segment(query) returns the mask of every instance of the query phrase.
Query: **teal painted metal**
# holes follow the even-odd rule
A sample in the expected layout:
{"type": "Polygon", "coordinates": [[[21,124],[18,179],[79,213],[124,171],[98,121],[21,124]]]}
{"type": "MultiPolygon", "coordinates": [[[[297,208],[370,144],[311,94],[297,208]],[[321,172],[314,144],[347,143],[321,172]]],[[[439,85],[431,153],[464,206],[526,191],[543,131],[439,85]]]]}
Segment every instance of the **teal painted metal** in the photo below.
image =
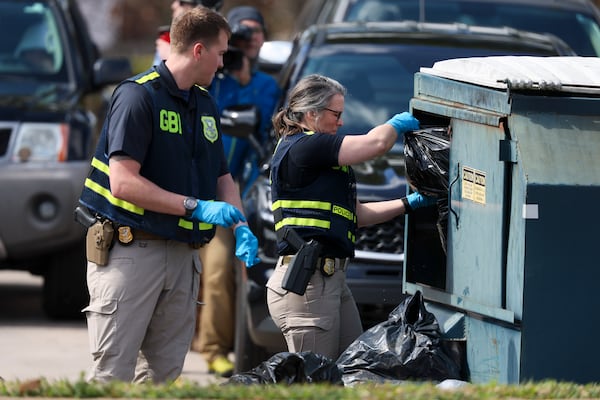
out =
{"type": "MultiPolygon", "coordinates": [[[[555,72],[557,78],[548,84],[546,74],[563,60],[533,60],[536,66],[547,65],[536,72],[516,59],[516,71],[528,76],[534,84],[522,83],[519,90],[507,83],[517,81],[492,79],[489,88],[477,83],[424,73],[415,74],[415,96],[411,101],[411,110],[422,123],[446,121],[452,132],[449,173],[450,189],[446,256],[443,260],[446,276],[444,287],[431,287],[420,282],[418,276],[405,277],[405,289],[409,294],[421,289],[427,300],[447,309],[463,313],[468,359],[472,382],[518,383],[527,380],[551,379],[587,382],[598,381],[596,360],[600,359],[595,334],[600,326],[600,296],[595,295],[600,277],[600,265],[596,251],[600,221],[600,90],[600,76],[587,71],[600,71],[600,61],[573,58],[573,70],[577,75],[577,65],[585,65],[587,73],[579,79],[563,71],[555,72]],[[545,76],[536,80],[537,73],[545,76]]],[[[405,270],[427,269],[427,265],[412,266],[412,260],[428,260],[418,254],[438,244],[421,242],[409,215],[407,219],[405,270]]],[[[476,59],[478,71],[484,71],[485,63],[476,59]]]]}
{"type": "Polygon", "coordinates": [[[491,307],[476,301],[471,300],[470,295],[459,295],[449,292],[439,290],[425,285],[421,285],[409,282],[405,282],[405,290],[409,293],[416,293],[417,290],[422,292],[425,298],[440,304],[444,304],[459,309],[479,315],[483,315],[497,320],[512,323],[515,321],[515,314],[509,310],[497,307],[491,307]]]}
{"type": "Polygon", "coordinates": [[[472,382],[491,382],[514,383],[519,382],[518,368],[515,368],[521,357],[521,335],[518,330],[468,316],[465,321],[467,336],[467,356],[472,382]]]}
{"type": "Polygon", "coordinates": [[[462,105],[461,112],[468,111],[476,111],[473,118],[478,119],[480,115],[485,115],[485,111],[498,115],[509,115],[511,108],[509,103],[510,98],[506,92],[483,87],[426,74],[418,73],[414,77],[415,85],[414,93],[416,99],[426,99],[432,102],[438,101],[442,101],[447,104],[457,103],[462,105]]]}
{"type": "Polygon", "coordinates": [[[481,304],[503,309],[503,260],[502,256],[504,231],[502,210],[505,173],[505,164],[498,160],[499,141],[505,139],[504,131],[497,127],[456,119],[452,119],[452,150],[450,156],[450,180],[458,182],[451,187],[451,202],[456,213],[448,230],[448,243],[452,243],[447,252],[447,290],[481,304]],[[465,193],[466,190],[475,190],[472,194],[465,193]],[[468,178],[470,187],[465,186],[468,178]]]}

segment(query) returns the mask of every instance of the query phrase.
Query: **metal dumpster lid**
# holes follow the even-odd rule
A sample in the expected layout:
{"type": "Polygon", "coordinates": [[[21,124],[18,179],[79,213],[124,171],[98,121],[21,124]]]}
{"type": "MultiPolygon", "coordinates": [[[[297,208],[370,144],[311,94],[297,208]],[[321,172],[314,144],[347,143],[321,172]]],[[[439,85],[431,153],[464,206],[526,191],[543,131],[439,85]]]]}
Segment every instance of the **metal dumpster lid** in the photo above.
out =
{"type": "Polygon", "coordinates": [[[446,78],[493,88],[517,90],[545,90],[580,93],[600,93],[600,57],[545,57],[523,56],[491,56],[489,57],[477,57],[450,59],[436,62],[431,68],[421,67],[421,72],[446,78]]]}

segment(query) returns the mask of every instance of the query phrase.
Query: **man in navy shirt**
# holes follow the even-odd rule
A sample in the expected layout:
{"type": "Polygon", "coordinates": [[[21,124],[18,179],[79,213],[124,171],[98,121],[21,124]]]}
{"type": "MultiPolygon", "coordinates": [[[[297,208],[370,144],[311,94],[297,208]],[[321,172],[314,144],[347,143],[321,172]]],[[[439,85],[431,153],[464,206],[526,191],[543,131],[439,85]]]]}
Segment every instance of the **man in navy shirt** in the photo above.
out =
{"type": "Polygon", "coordinates": [[[194,332],[200,269],[197,249],[211,240],[217,225],[234,231],[236,254],[248,267],[257,263],[257,240],[248,227],[242,214],[240,196],[224,158],[218,112],[213,100],[203,87],[209,85],[217,69],[222,66],[230,31],[227,21],[219,14],[207,8],[197,6],[176,18],[171,31],[171,50],[167,60],[123,82],[115,89],[109,110],[80,200],[98,220],[87,232],[88,261],[87,280],[91,303],[85,309],[93,363],[88,379],[102,382],[111,380],[164,382],[176,379],[180,375],[194,332]],[[94,250],[99,246],[108,253],[99,257],[94,250]]]}

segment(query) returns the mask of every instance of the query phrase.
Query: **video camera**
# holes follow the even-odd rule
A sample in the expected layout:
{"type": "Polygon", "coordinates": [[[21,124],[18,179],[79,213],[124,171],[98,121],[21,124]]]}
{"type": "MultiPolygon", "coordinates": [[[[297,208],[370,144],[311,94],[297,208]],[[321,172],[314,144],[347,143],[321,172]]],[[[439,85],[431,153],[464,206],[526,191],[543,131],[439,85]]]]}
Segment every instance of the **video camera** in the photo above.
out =
{"type": "Polygon", "coordinates": [[[249,27],[241,24],[237,24],[231,28],[232,32],[228,45],[228,51],[224,54],[223,59],[224,66],[223,71],[235,71],[242,68],[244,54],[242,50],[238,47],[240,42],[246,42],[252,40],[253,30],[249,27]]]}
{"type": "Polygon", "coordinates": [[[232,27],[232,33],[229,42],[235,45],[235,43],[242,41],[251,41],[253,33],[253,29],[248,26],[240,24],[236,24],[236,25],[232,27]]]}

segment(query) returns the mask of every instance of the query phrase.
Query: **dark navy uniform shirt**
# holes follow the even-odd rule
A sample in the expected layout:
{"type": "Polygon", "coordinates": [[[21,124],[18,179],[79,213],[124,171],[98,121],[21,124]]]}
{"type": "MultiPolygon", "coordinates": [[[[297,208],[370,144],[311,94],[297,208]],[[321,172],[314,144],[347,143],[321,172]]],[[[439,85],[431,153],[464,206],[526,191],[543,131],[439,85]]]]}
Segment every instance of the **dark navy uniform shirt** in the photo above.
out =
{"type": "Polygon", "coordinates": [[[323,169],[330,168],[338,165],[338,157],[340,148],[343,140],[343,136],[317,133],[311,135],[307,135],[296,143],[290,150],[284,162],[281,166],[281,171],[280,175],[283,181],[287,182],[292,187],[300,187],[305,186],[315,180],[323,169]]]}

